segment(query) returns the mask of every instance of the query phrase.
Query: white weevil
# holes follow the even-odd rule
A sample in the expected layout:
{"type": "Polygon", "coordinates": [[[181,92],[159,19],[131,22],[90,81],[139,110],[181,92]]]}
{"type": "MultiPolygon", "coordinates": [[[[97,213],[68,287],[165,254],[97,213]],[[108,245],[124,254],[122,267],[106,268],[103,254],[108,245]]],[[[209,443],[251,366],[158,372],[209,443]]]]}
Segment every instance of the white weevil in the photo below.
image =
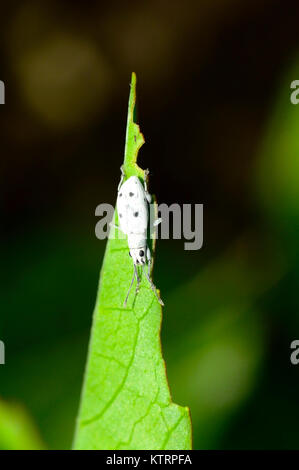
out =
{"type": "MultiPolygon", "coordinates": [[[[144,186],[136,176],[131,176],[128,180],[123,183],[125,174],[121,166],[121,179],[118,187],[117,208],[119,223],[119,227],[114,226],[127,235],[129,254],[132,258],[134,271],[133,276],[124,304],[125,306],[136,276],[137,285],[136,288],[136,294],[138,293],[140,285],[140,280],[137,265],[142,265],[144,273],[148,281],[160,304],[164,305],[158,294],[154,284],[150,278],[151,266],[151,253],[147,243],[148,215],[148,206],[151,201],[151,195],[148,193],[146,181],[149,171],[145,170],[144,186]],[[147,272],[144,268],[147,263],[147,272]]],[[[154,222],[154,226],[158,225],[162,219],[158,219],[154,222]]]]}

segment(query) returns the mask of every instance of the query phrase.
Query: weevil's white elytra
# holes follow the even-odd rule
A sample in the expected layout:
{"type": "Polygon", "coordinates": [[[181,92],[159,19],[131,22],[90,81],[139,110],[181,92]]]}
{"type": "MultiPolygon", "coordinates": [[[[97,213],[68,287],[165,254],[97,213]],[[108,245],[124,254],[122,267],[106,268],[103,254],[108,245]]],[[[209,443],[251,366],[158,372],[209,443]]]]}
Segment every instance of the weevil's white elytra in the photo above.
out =
{"type": "Polygon", "coordinates": [[[151,253],[147,243],[148,215],[148,205],[151,201],[151,196],[147,190],[147,184],[146,180],[149,172],[145,170],[145,179],[144,186],[136,176],[131,176],[127,181],[123,183],[125,175],[121,166],[121,179],[118,187],[117,208],[119,223],[119,229],[127,235],[128,243],[129,253],[132,258],[134,271],[132,280],[124,304],[126,305],[129,294],[135,279],[137,280],[136,293],[138,293],[140,284],[140,278],[138,272],[137,265],[141,265],[145,275],[160,304],[164,305],[157,293],[155,286],[150,278],[151,266],[151,253]],[[145,269],[147,263],[147,272],[145,269]]]}
{"type": "Polygon", "coordinates": [[[130,249],[144,247],[144,243],[146,240],[148,221],[148,213],[147,200],[145,194],[144,187],[136,176],[132,176],[122,185],[118,193],[117,204],[117,209],[120,228],[128,237],[128,244],[130,249]]]}

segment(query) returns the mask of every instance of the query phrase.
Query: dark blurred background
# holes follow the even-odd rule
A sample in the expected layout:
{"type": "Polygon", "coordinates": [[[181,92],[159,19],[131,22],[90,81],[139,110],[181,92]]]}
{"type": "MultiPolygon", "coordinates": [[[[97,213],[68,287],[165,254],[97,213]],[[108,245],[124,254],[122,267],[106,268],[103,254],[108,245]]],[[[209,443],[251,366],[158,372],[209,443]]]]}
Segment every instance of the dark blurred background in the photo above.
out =
{"type": "Polygon", "coordinates": [[[146,140],[139,157],[140,166],[151,169],[150,189],[161,203],[204,203],[204,247],[198,251],[184,251],[183,241],[158,241],[154,276],[166,305],[162,328],[162,343],[174,402],[190,406],[194,429],[194,449],[254,448],[299,448],[299,367],[290,364],[290,342],[299,337],[299,143],[299,107],[290,103],[290,83],[299,77],[299,2],[268,0],[246,0],[119,2],[7,1],[1,6],[0,29],[0,78],[6,85],[6,104],[0,107],[1,169],[1,227],[0,338],[6,345],[6,364],[0,367],[0,448],[70,448],[80,394],[92,314],[105,244],[95,238],[95,207],[103,201],[114,204],[124,146],[127,105],[131,72],[137,72],[138,120],[146,140]]]}

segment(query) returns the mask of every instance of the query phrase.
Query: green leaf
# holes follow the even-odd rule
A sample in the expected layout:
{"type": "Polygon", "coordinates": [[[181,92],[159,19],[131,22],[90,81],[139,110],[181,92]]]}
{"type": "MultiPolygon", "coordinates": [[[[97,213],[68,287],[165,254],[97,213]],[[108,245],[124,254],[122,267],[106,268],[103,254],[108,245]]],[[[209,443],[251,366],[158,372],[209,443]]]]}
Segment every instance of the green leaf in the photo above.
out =
{"type": "MultiPolygon", "coordinates": [[[[166,377],[165,364],[161,354],[160,332],[162,313],[161,306],[143,275],[140,290],[136,297],[133,288],[125,309],[123,305],[133,273],[132,261],[128,254],[127,240],[109,238],[102,268],[97,301],[94,314],[87,366],[74,444],[74,449],[149,449],[154,450],[191,448],[191,424],[188,408],[178,406],[172,402],[166,377]]],[[[145,172],[136,165],[138,151],[144,141],[138,125],[134,121],[134,115],[136,96],[136,77],[133,72],[130,92],[124,164],[125,177],[135,175],[143,180],[145,172]]]]}
{"type": "Polygon", "coordinates": [[[13,403],[13,404],[4,402],[1,398],[0,403],[0,449],[5,450],[33,450],[44,449],[45,447],[31,419],[25,410],[21,405],[13,403]]]}

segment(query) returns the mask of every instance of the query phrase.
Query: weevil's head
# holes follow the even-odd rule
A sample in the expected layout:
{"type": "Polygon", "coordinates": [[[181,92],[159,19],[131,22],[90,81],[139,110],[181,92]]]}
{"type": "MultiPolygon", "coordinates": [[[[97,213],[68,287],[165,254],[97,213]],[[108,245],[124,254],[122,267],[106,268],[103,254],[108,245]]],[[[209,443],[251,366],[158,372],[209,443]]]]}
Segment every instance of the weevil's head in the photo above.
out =
{"type": "Polygon", "coordinates": [[[137,265],[145,265],[146,263],[146,248],[131,248],[129,252],[129,254],[132,258],[134,264],[137,265]]]}

